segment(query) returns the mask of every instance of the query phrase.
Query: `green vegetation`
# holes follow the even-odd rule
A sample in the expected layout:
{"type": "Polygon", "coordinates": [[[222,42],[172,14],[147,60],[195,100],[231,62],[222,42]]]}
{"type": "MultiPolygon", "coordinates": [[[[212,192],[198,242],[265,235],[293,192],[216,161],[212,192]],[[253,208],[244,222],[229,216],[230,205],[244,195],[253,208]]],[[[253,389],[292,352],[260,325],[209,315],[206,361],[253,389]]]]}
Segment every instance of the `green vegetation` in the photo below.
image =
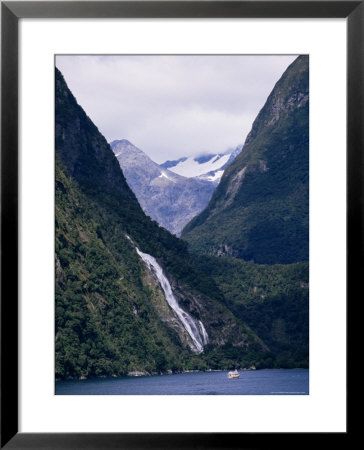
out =
{"type": "Polygon", "coordinates": [[[297,263],[289,265],[259,265],[230,257],[223,257],[201,256],[196,261],[206,274],[212,277],[224,295],[228,305],[232,312],[251,328],[264,342],[269,348],[269,352],[252,354],[257,368],[272,367],[308,367],[308,360],[309,348],[308,344],[309,302],[309,270],[307,262],[297,263]]]}
{"type": "Polygon", "coordinates": [[[152,288],[143,283],[141,263],[128,239],[120,232],[115,234],[114,246],[106,246],[105,225],[106,218],[96,204],[85,198],[77,187],[76,183],[66,177],[62,169],[62,164],[57,160],[56,171],[56,348],[56,376],[60,378],[71,376],[79,377],[84,376],[121,375],[133,370],[144,370],[150,372],[158,372],[173,368],[178,371],[183,369],[182,360],[188,358],[190,352],[182,347],[178,337],[161,321],[149,300],[152,288]]]}

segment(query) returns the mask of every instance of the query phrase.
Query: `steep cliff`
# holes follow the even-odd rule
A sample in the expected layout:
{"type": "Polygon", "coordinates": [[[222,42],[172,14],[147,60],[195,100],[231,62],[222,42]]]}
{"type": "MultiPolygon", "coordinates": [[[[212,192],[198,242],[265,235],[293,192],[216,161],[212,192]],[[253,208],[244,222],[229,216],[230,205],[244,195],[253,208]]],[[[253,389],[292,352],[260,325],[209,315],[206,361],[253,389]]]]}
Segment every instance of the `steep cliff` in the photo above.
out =
{"type": "Polygon", "coordinates": [[[287,69],[275,86],[253,124],[252,129],[245,141],[244,149],[226,169],[219,184],[206,208],[186,226],[182,233],[182,238],[188,242],[191,250],[196,253],[222,256],[227,255],[264,264],[289,263],[308,260],[309,242],[309,62],[308,56],[299,56],[287,69]]]}

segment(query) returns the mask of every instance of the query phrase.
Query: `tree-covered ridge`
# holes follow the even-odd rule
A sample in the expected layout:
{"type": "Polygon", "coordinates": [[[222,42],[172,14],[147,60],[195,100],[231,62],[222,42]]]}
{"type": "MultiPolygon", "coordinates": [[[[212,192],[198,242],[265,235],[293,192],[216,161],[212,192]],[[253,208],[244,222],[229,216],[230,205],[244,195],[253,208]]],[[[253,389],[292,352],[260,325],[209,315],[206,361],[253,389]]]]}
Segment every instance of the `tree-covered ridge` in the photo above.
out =
{"type": "Polygon", "coordinates": [[[228,255],[263,264],[288,263],[308,260],[309,222],[308,216],[309,208],[309,82],[308,56],[299,56],[288,68],[276,85],[256,119],[244,145],[243,150],[225,172],[206,209],[185,227],[182,236],[189,243],[191,251],[202,254],[228,255]]]}
{"type": "Polygon", "coordinates": [[[56,356],[56,378],[110,375],[121,375],[131,371],[140,370],[158,372],[170,369],[179,370],[183,367],[182,362],[189,352],[181,346],[177,336],[160,320],[150,299],[153,290],[143,280],[141,263],[127,238],[120,233],[114,243],[114,249],[110,249],[105,241],[103,213],[80,192],[76,183],[67,177],[62,169],[62,164],[57,160],[56,169],[56,340],[55,344],[56,356]]]}
{"type": "Polygon", "coordinates": [[[246,323],[263,341],[269,347],[269,351],[258,360],[257,367],[308,367],[309,349],[309,267],[308,262],[303,262],[286,265],[259,265],[231,257],[220,258],[212,256],[199,256],[196,261],[207,275],[213,278],[224,295],[228,306],[235,315],[246,323]]]}

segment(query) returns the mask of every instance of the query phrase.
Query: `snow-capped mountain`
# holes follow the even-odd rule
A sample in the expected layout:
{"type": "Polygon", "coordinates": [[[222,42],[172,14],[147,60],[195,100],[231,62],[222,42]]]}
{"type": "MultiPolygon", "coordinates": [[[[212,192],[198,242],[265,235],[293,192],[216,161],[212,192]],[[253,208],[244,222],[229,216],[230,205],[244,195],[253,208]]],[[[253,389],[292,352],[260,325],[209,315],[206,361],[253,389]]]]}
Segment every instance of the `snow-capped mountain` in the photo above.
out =
{"type": "Polygon", "coordinates": [[[169,160],[160,165],[160,166],[185,177],[192,178],[197,178],[218,184],[222,176],[227,165],[231,163],[242,150],[242,145],[238,145],[235,149],[230,149],[223,153],[217,154],[209,154],[196,157],[191,156],[189,157],[183,157],[177,160],[171,161],[169,160]]]}
{"type": "Polygon", "coordinates": [[[212,183],[198,178],[188,178],[173,172],[151,160],[145,153],[126,139],[112,141],[110,145],[119,162],[128,184],[133,191],[145,213],[178,237],[186,224],[206,207],[216,186],[212,183]]]}

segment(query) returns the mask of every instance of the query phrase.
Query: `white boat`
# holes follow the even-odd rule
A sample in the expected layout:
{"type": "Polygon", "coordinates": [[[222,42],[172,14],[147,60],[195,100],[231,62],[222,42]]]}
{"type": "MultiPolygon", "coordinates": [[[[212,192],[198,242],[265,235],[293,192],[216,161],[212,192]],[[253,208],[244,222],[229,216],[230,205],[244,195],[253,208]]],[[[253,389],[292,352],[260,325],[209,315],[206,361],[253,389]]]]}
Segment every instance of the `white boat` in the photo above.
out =
{"type": "Polygon", "coordinates": [[[239,378],[240,376],[239,372],[236,370],[232,371],[229,371],[227,377],[230,379],[235,378],[239,378]]]}

